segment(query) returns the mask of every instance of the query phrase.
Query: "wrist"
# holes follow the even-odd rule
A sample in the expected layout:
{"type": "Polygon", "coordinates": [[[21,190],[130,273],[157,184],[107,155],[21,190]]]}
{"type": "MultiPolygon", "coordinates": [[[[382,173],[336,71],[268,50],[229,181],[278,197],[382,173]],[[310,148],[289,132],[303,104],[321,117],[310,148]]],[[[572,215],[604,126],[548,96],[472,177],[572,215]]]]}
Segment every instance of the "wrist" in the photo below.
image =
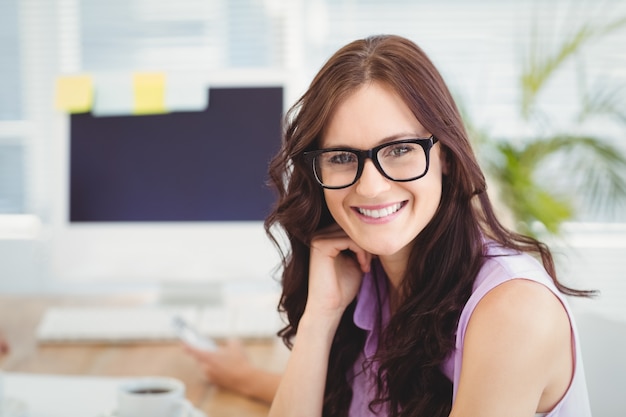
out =
{"type": "Polygon", "coordinates": [[[328,337],[333,338],[344,311],[345,310],[336,310],[314,309],[307,306],[299,323],[297,333],[299,337],[303,333],[311,333],[322,339],[328,337]]]}

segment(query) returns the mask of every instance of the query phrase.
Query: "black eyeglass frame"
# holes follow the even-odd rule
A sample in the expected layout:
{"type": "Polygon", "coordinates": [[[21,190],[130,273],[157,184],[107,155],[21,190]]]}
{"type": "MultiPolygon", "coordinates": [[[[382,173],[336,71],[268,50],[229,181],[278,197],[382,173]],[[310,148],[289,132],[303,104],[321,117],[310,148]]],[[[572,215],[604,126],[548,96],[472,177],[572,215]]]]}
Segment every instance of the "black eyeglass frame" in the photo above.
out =
{"type": "Polygon", "coordinates": [[[355,184],[360,178],[362,174],[366,160],[371,159],[379,173],[389,180],[396,182],[408,182],[416,180],[423,177],[428,173],[430,161],[430,150],[438,140],[433,134],[427,138],[415,138],[405,139],[384,143],[368,150],[363,150],[339,147],[322,149],[304,152],[303,156],[312,170],[315,178],[319,185],[326,189],[341,189],[349,187],[355,184]],[[426,159],[426,166],[424,172],[418,176],[406,179],[397,179],[393,178],[386,173],[378,160],[378,152],[384,148],[403,143],[412,143],[420,145],[424,151],[426,159]],[[323,153],[341,151],[350,152],[357,155],[358,165],[356,174],[354,179],[350,184],[339,186],[330,186],[323,184],[316,169],[315,158],[323,153]]]}

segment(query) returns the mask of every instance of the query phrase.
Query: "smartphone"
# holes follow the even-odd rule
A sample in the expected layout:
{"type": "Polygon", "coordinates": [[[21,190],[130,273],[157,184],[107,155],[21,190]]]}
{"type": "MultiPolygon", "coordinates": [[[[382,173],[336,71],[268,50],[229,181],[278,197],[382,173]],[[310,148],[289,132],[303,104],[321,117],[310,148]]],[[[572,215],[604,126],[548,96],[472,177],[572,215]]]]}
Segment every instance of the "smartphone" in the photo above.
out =
{"type": "Polygon", "coordinates": [[[214,351],[218,348],[216,342],[211,338],[203,336],[180,316],[174,316],[172,319],[172,325],[177,336],[186,344],[196,349],[206,351],[214,351]]]}

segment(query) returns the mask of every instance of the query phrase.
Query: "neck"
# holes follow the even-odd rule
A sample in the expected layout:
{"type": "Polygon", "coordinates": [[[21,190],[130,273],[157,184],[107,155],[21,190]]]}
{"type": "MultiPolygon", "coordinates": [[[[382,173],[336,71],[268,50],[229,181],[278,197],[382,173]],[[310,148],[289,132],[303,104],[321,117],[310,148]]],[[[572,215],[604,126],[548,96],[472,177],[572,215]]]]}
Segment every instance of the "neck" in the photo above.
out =
{"type": "Polygon", "coordinates": [[[405,272],[407,263],[407,259],[397,254],[393,256],[383,256],[379,257],[382,266],[387,276],[389,284],[389,304],[392,313],[395,311],[402,300],[401,287],[405,272]]]}

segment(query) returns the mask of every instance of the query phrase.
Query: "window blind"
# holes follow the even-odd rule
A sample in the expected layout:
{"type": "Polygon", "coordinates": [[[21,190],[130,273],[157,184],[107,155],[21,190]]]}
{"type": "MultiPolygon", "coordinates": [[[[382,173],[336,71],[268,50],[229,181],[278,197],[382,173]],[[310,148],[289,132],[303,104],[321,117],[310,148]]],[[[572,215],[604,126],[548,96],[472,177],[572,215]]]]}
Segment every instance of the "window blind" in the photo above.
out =
{"type": "MultiPolygon", "coordinates": [[[[368,0],[182,0],[175,2],[159,0],[3,0],[0,4],[0,128],[0,145],[5,163],[0,181],[23,191],[2,191],[5,202],[1,210],[44,211],[54,192],[48,184],[50,160],[59,138],[49,137],[60,121],[52,106],[55,76],[65,72],[81,72],[151,70],[182,70],[207,71],[246,68],[287,69],[297,75],[296,91],[302,91],[322,64],[337,48],[353,39],[377,33],[396,33],[411,38],[426,50],[478,125],[486,127],[495,135],[515,135],[522,129],[517,110],[519,99],[517,74],[533,30],[537,29],[538,41],[547,48],[557,46],[559,37],[587,19],[594,21],[626,15],[626,5],[621,1],[554,0],[550,2],[500,0],[396,0],[385,2],[368,0]]],[[[587,79],[626,85],[625,30],[621,30],[588,48],[580,60],[573,61],[570,72],[553,81],[545,105],[557,117],[553,122],[566,125],[578,92],[575,88],[576,66],[584,60],[587,79]]],[[[599,124],[618,141],[623,135],[623,127],[604,120],[591,126],[595,130],[599,124]]]]}

